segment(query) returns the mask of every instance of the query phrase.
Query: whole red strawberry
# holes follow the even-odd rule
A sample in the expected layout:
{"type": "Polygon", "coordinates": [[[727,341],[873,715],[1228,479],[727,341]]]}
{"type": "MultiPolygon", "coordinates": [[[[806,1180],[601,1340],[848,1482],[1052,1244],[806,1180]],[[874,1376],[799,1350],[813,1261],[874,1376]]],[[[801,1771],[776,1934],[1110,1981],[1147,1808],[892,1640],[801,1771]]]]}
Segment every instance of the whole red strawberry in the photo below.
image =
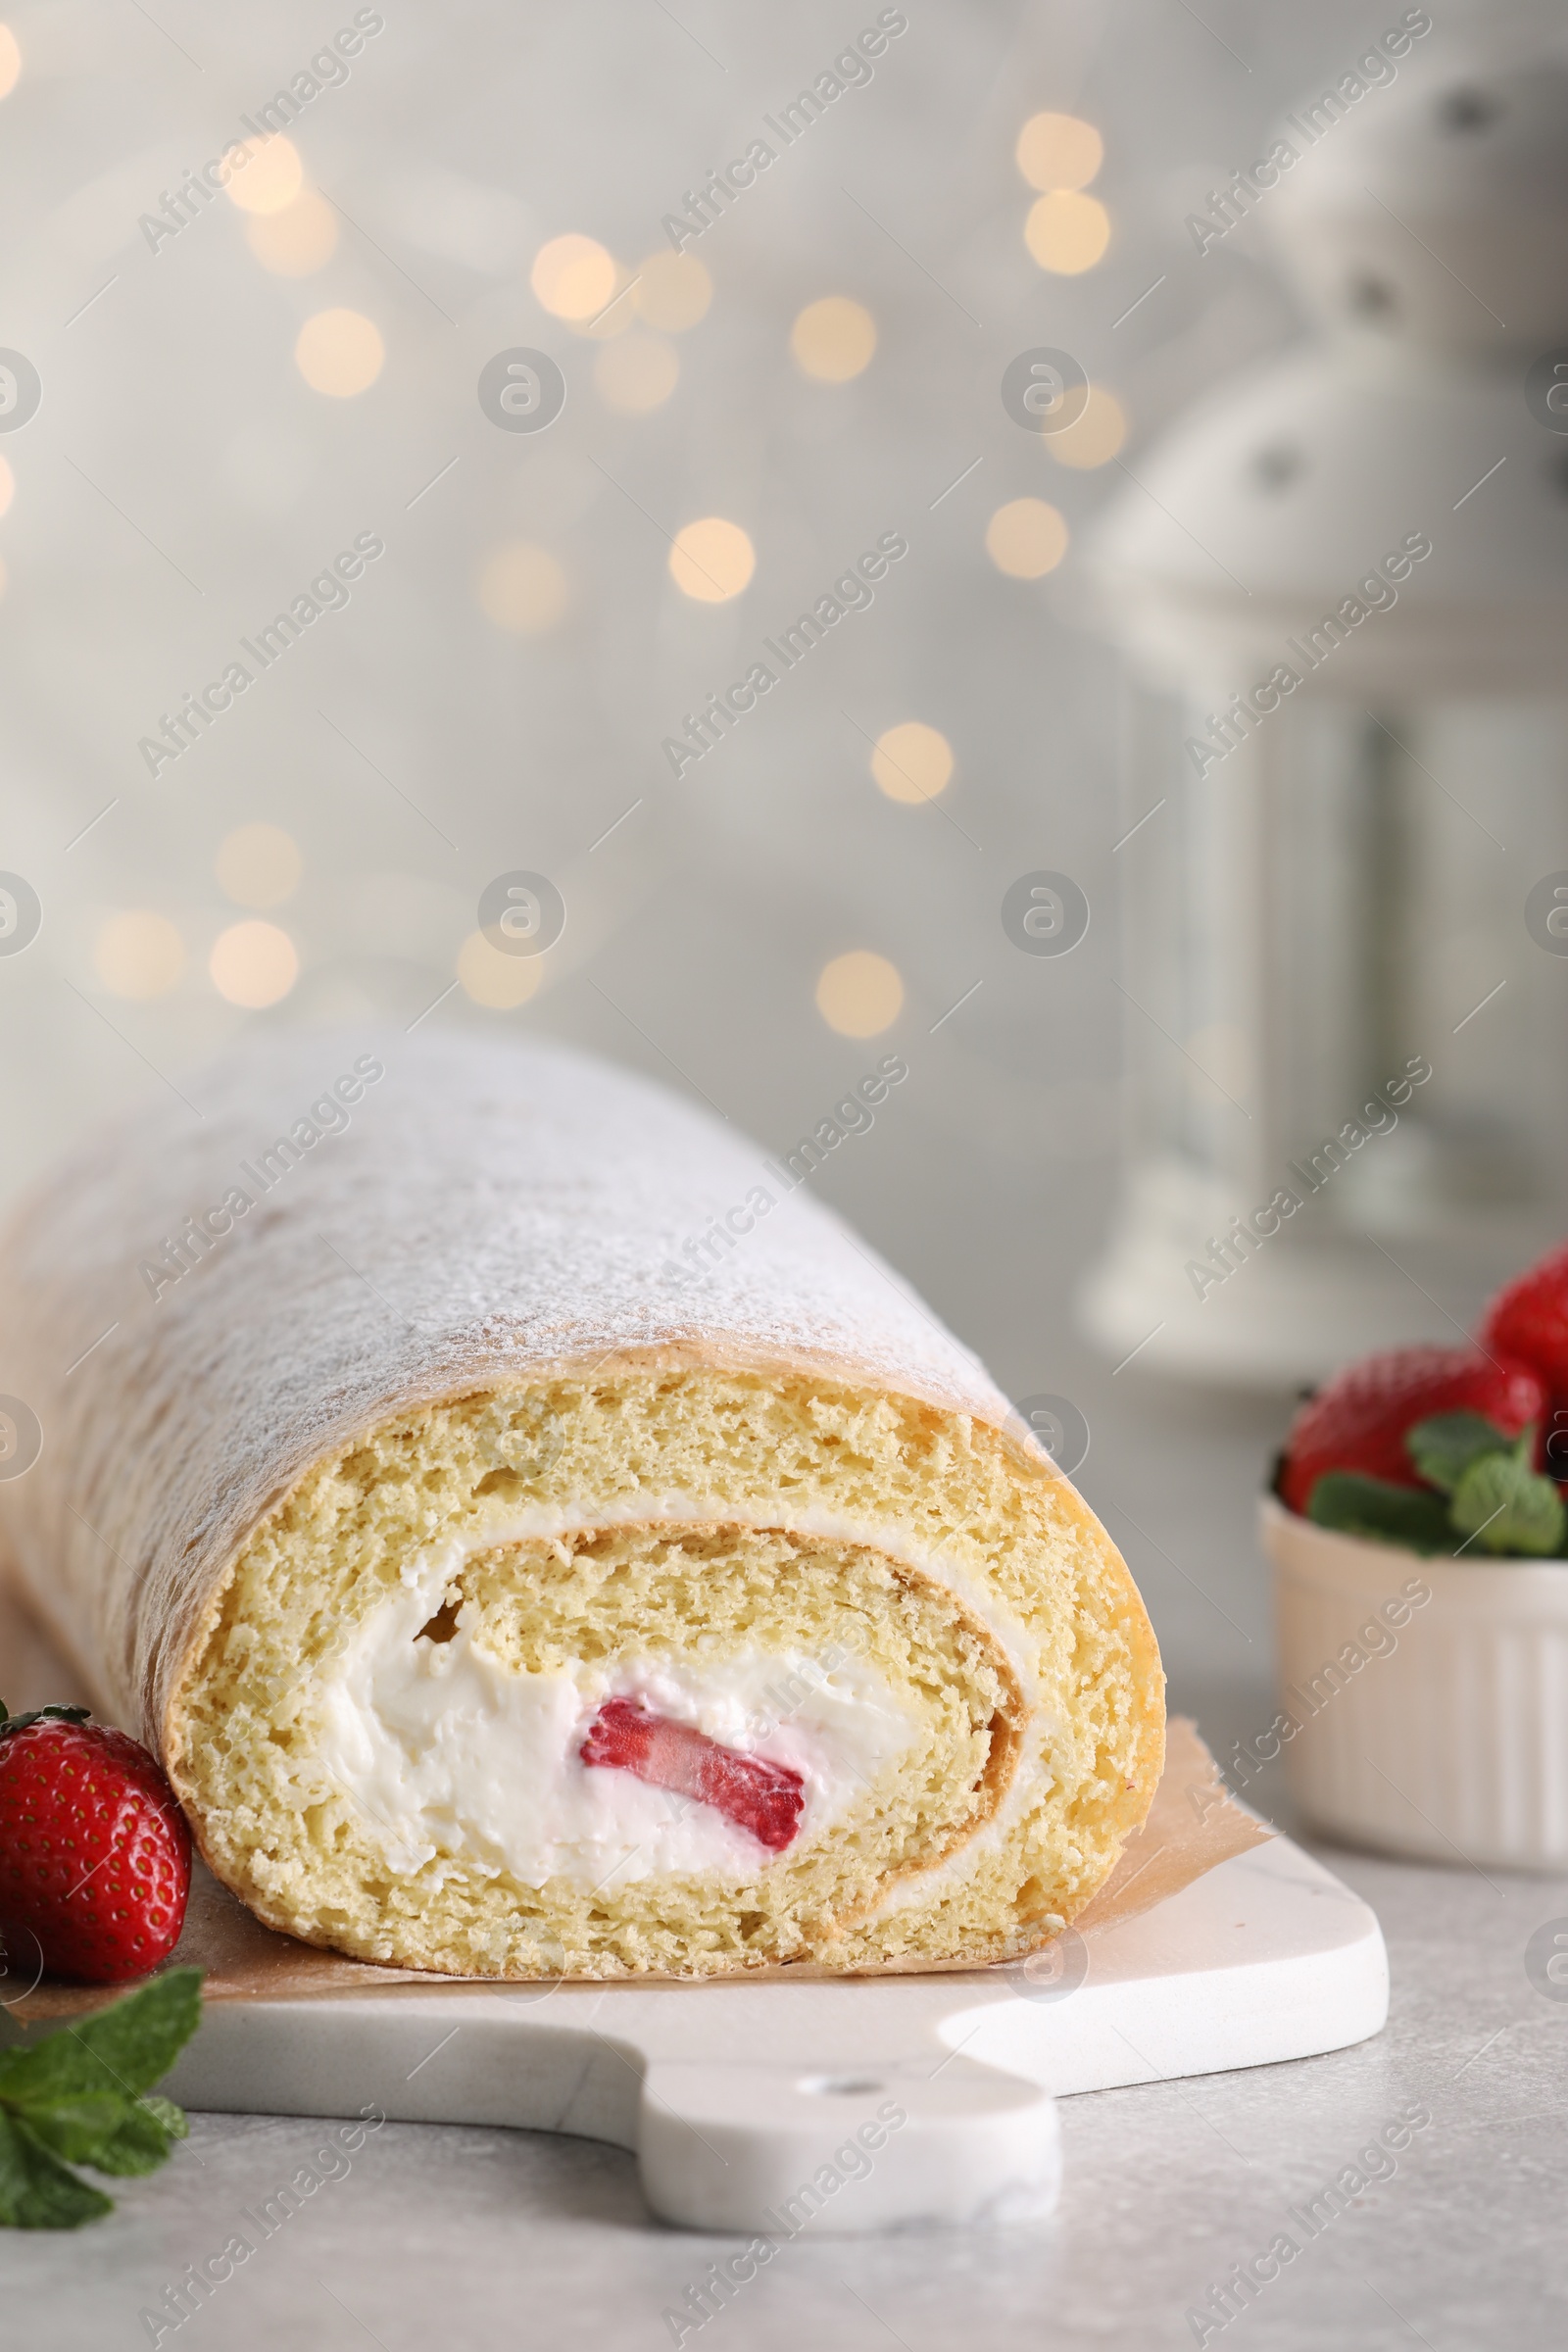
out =
{"type": "Polygon", "coordinates": [[[1474,1348],[1417,1346],[1371,1355],[1342,1370],[1300,1407],[1287,1437],[1279,1492],[1287,1507],[1305,1515],[1315,1482],[1328,1471],[1353,1471],[1410,1488],[1421,1483],[1403,1444],[1405,1433],[1421,1420],[1464,1410],[1482,1416],[1511,1438],[1545,1416],[1548,1396],[1543,1380],[1528,1365],[1498,1354],[1497,1362],[1474,1348]]]}
{"type": "Polygon", "coordinates": [[[1545,1448],[1545,1467],[1560,1480],[1568,1476],[1568,1248],[1566,1244],[1549,1253],[1497,1293],[1487,1309],[1480,1330],[1481,1343],[1494,1353],[1521,1359],[1537,1373],[1550,1394],[1551,1409],[1545,1448]]]}
{"type": "Polygon", "coordinates": [[[189,1829],[158,1762],[143,1746],[118,1731],[89,1723],[85,1709],[54,1707],[11,1718],[0,1704],[0,1932],[13,1972],[38,1962],[48,1973],[100,1984],[143,1976],[168,1957],[181,1932],[190,1882],[189,1829]]]}

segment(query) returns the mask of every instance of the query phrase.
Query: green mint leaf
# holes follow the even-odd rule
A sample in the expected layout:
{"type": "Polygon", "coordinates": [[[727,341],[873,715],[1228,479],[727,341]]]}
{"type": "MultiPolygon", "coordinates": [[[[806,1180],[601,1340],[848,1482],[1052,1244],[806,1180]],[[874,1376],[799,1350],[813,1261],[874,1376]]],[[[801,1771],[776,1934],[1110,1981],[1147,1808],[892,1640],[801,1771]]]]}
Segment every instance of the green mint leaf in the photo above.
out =
{"type": "Polygon", "coordinates": [[[1461,1537],[1472,1539],[1464,1547],[1496,1555],[1550,1557],[1561,1552],[1568,1516],[1555,1482],[1531,1470],[1528,1459],[1511,1452],[1486,1454],[1473,1463],[1456,1486],[1450,1507],[1451,1522],[1461,1537]]]}
{"type": "Polygon", "coordinates": [[[135,2177],[153,2172],[168,2159],[173,2139],[186,2137],[189,2128],[182,2111],[169,2102],[146,2096],[127,2103],[115,2131],[101,2140],[94,2149],[76,2160],[88,2162],[97,2172],[120,2177],[135,2177]],[[177,2119],[177,2129],[172,2129],[166,2119],[169,2114],[177,2119]]]}
{"type": "Polygon", "coordinates": [[[119,2085],[133,2092],[148,2090],[166,2076],[201,2022],[201,1969],[184,1965],[156,1976],[120,2000],[70,2029],[78,2045],[85,2045],[93,2059],[108,2069],[119,2085]]]}
{"type": "Polygon", "coordinates": [[[1358,1473],[1329,1472],[1318,1479],[1311,1492],[1307,1515],[1318,1525],[1360,1538],[1385,1543],[1426,1554],[1451,1552],[1454,1539],[1443,1497],[1422,1489],[1404,1488],[1358,1473]]]}
{"type": "Polygon", "coordinates": [[[72,2173],[69,2164],[86,2164],[111,2176],[129,2177],[152,2172],[189,2129],[182,2111],[166,2098],[143,2094],[167,2073],[200,2019],[200,1970],[180,1967],[149,1981],[105,2010],[67,2025],[32,2045],[0,2051],[0,2227],[72,2227],[112,2210],[111,2201],[72,2173]]]}
{"type": "Polygon", "coordinates": [[[170,2140],[182,2140],[189,2136],[189,2125],[185,2111],[173,2102],[157,2094],[147,2093],[137,2101],[138,2110],[155,2118],[162,2127],[170,2140]]]}
{"type": "Polygon", "coordinates": [[[87,2164],[101,2172],[121,2176],[150,2173],[167,2159],[172,2140],[188,2135],[188,2124],[182,2110],[169,2101],[149,2094],[139,2097],[122,2093],[114,2098],[83,2098],[41,2107],[14,2106],[11,2111],[55,2154],[74,2164],[87,2164]]]}
{"type": "MultiPolygon", "coordinates": [[[[1404,1447],[1420,1477],[1446,1494],[1453,1494],[1467,1470],[1478,1458],[1509,1452],[1515,1443],[1483,1416],[1464,1410],[1435,1416],[1416,1424],[1404,1435],[1404,1447]]],[[[1533,1430],[1526,1433],[1533,1443],[1533,1430]]]]}
{"type": "Polygon", "coordinates": [[[132,2096],[162,2080],[200,2021],[200,1970],[184,1966],[153,1978],[108,2008],[69,2024],[29,2048],[0,2051],[0,2103],[33,2108],[74,2098],[118,2093],[132,2096]]]}
{"type": "Polygon", "coordinates": [[[84,2095],[56,2102],[6,2101],[6,2113],[26,2125],[29,2131],[57,2155],[72,2163],[96,2162],[97,2150],[113,2142],[135,2104],[133,2097],[119,2092],[98,2096],[84,2095]]]}
{"type": "Polygon", "coordinates": [[[172,2140],[187,2136],[189,2127],[182,2111],[171,2102],[147,2095],[78,2100],[37,2109],[13,2108],[10,2112],[55,2154],[73,2164],[85,2164],[111,2175],[139,2175],[153,2171],[167,2159],[172,2140]]]}
{"type": "Polygon", "coordinates": [[[0,2111],[0,2226],[29,2229],[69,2229],[112,2212],[112,2200],[81,2179],[36,2138],[25,2123],[0,2111]]]}

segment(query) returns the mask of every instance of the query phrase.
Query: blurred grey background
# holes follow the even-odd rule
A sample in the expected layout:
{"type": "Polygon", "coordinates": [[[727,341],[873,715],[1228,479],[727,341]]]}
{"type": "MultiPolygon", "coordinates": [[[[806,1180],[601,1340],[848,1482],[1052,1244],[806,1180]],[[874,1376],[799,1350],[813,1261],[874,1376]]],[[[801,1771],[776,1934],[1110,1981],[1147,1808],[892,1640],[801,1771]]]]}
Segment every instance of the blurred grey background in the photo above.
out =
{"type": "Polygon", "coordinates": [[[1399,9],[1255,0],[909,0],[906,8],[590,0],[569,10],[278,0],[262,13],[219,0],[57,0],[13,14],[1,63],[2,344],[37,368],[38,413],[2,438],[0,863],[37,891],[43,926],[29,952],[0,959],[4,1087],[0,1180],[13,1190],[103,1110],[164,1086],[256,1024],[388,1020],[546,1031],[648,1070],[786,1150],[883,1054],[902,1053],[910,1076],[813,1179],[988,1360],[1009,1395],[1071,1397],[1092,1433],[1079,1482],[1124,1547],[1150,1600],[1180,1702],[1264,1677],[1268,1616],[1249,1523],[1286,1401],[1214,1399],[1099,1358],[1074,1332],[1068,1298],[1104,1233],[1114,1185],[1121,1019],[1114,846],[1139,814],[1118,794],[1116,660],[1084,625],[1083,531],[1146,441],[1209,381],[1301,331],[1250,229],[1200,258],[1184,221],[1308,85],[1340,73],[1399,9]],[[908,552],[705,758],[674,773],[662,744],[887,533],[908,552]],[[1017,428],[999,394],[1007,361],[1040,344],[1070,349],[1096,387],[1082,427],[1050,441],[1017,428]],[[1090,933],[1069,957],[1019,955],[1000,920],[1007,886],[1035,868],[1070,872],[1091,902],[1090,933]],[[568,920],[547,956],[503,958],[474,934],[484,886],[520,868],[554,880],[568,920]],[[1082,190],[1039,216],[1014,147],[1042,112],[1094,126],[1104,154],[1082,190]],[[485,364],[517,348],[554,360],[567,398],[546,430],[503,430],[478,401],[485,364]],[[241,650],[363,534],[385,548],[266,668],[241,650]],[[788,146],[763,128],[862,31],[899,19],[879,55],[788,146]],[[665,218],[760,135],[777,156],[672,262],[665,218]],[[237,658],[252,681],[172,760],[141,748],[237,658]],[[186,176],[245,136],[279,90],[297,114],[221,192],[199,196],[186,176]]]}

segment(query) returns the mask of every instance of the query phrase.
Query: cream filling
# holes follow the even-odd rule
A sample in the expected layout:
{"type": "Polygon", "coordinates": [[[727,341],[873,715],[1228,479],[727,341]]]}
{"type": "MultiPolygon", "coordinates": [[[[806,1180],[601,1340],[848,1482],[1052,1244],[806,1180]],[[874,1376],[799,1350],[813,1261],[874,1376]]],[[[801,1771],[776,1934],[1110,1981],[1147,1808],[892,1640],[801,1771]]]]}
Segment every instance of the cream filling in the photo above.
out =
{"type": "Polygon", "coordinates": [[[948,1588],[965,1610],[983,1624],[1006,1656],[1026,1701],[1026,1716],[1012,1779],[992,1815],[963,1844],[942,1861],[902,1872],[862,1916],[868,1923],[893,1912],[940,1901],[963,1884],[981,1856],[1003,1849],[1028,1812],[1056,1785],[1054,1750],[1065,1739],[1065,1729],[1040,1683],[1041,1643],[984,1578],[943,1550],[910,1541],[904,1530],[780,1497],[776,1503],[738,1505],[724,1498],[670,1490],[662,1494],[635,1494],[616,1503],[562,1503],[503,1511],[455,1539],[465,1554],[514,1541],[557,1538],[577,1530],[646,1522],[672,1524],[723,1521],[863,1544],[948,1588]]]}
{"type": "Polygon", "coordinates": [[[395,1870],[407,1875],[437,1859],[536,1886],[559,1876],[598,1889],[654,1876],[707,1876],[743,1886],[779,1858],[715,1808],[645,1784],[623,1769],[586,1766],[577,1751],[605,1698],[630,1696],[732,1749],[795,1770],[804,1780],[801,1826],[786,1854],[829,1830],[914,1738],[915,1724],[880,1676],[858,1659],[753,1649],[715,1662],[637,1654],[550,1673],[516,1673],[476,1639],[474,1603],[460,1608],[454,1639],[440,1643],[418,1637],[466,1556],[520,1532],[511,1524],[458,1537],[406,1564],[401,1590],[371,1611],[319,1677],[313,1709],[321,1728],[314,1755],[329,1782],[352,1798],[395,1870]]]}

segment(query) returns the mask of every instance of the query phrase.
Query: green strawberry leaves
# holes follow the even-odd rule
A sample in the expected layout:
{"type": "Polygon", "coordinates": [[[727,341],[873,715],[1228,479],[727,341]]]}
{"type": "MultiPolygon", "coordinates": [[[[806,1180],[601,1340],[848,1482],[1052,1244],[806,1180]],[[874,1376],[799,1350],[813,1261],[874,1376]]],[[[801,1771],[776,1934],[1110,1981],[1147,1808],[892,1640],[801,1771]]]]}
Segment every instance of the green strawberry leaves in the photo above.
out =
{"type": "Polygon", "coordinates": [[[10,1714],[4,1701],[0,1699],[0,1739],[9,1736],[39,1720],[54,1719],[76,1723],[84,1723],[90,1720],[89,1710],[81,1707],[51,1704],[39,1709],[18,1715],[10,1714]]]}
{"type": "Polygon", "coordinates": [[[1424,1486],[1407,1488],[1358,1473],[1330,1472],[1315,1482],[1307,1513],[1316,1524],[1365,1539],[1383,1542],[1429,1555],[1461,1555],[1478,1550],[1495,1557],[1561,1557],[1568,1535],[1568,1511],[1555,1481],[1533,1471],[1534,1425],[1513,1440],[1481,1415],[1457,1411],[1423,1420],[1406,1433],[1404,1446],[1424,1486]]]}
{"type": "Polygon", "coordinates": [[[112,2211],[112,2201],[69,2168],[83,2164],[111,2177],[134,2177],[153,2172],[189,2129],[181,2109],[149,2091],[167,2073],[201,2020],[201,1970],[182,1966],[154,1978],[108,2008],[64,2027],[31,2046],[0,2050],[0,2227],[74,2228],[112,2211]]]}

